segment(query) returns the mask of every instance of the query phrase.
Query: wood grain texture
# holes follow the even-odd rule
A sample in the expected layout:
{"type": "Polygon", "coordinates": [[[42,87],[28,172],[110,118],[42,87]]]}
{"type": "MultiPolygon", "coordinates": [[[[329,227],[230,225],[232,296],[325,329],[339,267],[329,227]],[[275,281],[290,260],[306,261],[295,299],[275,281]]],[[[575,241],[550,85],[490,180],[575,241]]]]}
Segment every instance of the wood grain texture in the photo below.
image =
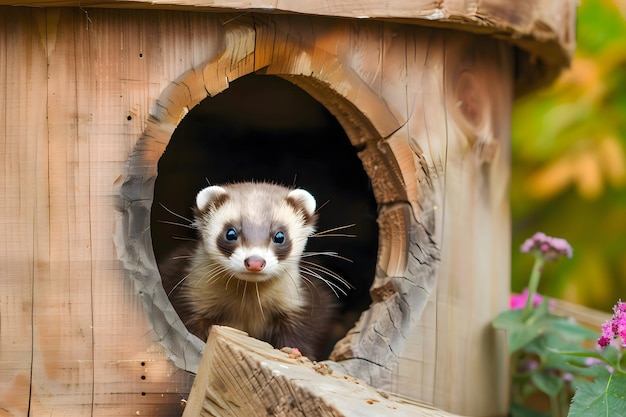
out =
{"type": "Polygon", "coordinates": [[[420,329],[411,334],[409,345],[422,347],[422,361],[408,361],[418,373],[430,372],[434,362],[434,389],[426,383],[422,386],[425,392],[433,392],[433,402],[451,410],[464,409],[469,414],[483,415],[496,408],[505,410],[506,387],[493,381],[507,381],[506,357],[502,338],[489,331],[491,317],[506,308],[508,287],[510,246],[508,197],[510,105],[512,98],[511,78],[505,74],[512,73],[512,55],[503,45],[469,37],[452,40],[445,36],[436,42],[444,42],[444,47],[432,47],[425,63],[426,68],[444,63],[444,70],[441,76],[423,83],[423,94],[414,96],[416,112],[422,112],[422,122],[410,125],[409,140],[413,149],[421,149],[425,155],[439,208],[436,212],[437,223],[441,225],[434,234],[442,255],[433,304],[428,303],[420,329]],[[477,391],[451,377],[454,373],[473,375],[472,384],[492,387],[477,391]],[[470,75],[477,80],[470,94],[458,96],[458,84],[470,75]],[[462,110],[470,105],[477,106],[477,112],[470,120],[462,110]],[[483,151],[486,146],[492,146],[495,152],[487,159],[483,151]],[[453,344],[462,345],[463,349],[445,349],[453,344]],[[424,346],[426,340],[431,341],[432,346],[424,346]]]}
{"type": "Polygon", "coordinates": [[[0,292],[0,381],[0,413],[7,415],[27,415],[30,406],[31,372],[33,365],[36,333],[33,327],[34,290],[38,281],[48,276],[47,268],[49,253],[48,228],[49,228],[47,195],[48,157],[46,115],[46,49],[39,30],[45,27],[45,14],[42,10],[20,9],[13,12],[0,14],[0,75],[1,96],[6,99],[0,100],[0,155],[3,167],[0,171],[0,217],[0,264],[2,288],[0,292]],[[24,71],[31,66],[33,71],[24,71]]]}
{"type": "Polygon", "coordinates": [[[578,3],[574,0],[533,0],[520,4],[499,0],[485,0],[478,2],[471,0],[418,1],[398,0],[383,3],[376,0],[326,0],[322,1],[280,0],[267,1],[263,0],[136,0],[132,1],[118,0],[26,0],[22,1],[0,0],[0,5],[20,5],[56,7],[68,6],[134,8],[152,9],[159,8],[190,10],[239,11],[245,14],[254,11],[282,14],[287,13],[345,17],[360,20],[388,20],[423,26],[432,26],[482,34],[505,40],[520,48],[518,59],[522,70],[516,83],[516,89],[520,94],[547,83],[554,79],[563,67],[567,66],[575,48],[575,10],[578,3]]]}
{"type": "Polygon", "coordinates": [[[114,208],[116,179],[123,173],[123,167],[157,97],[169,82],[205,60],[207,35],[196,42],[178,28],[193,28],[201,35],[212,19],[187,13],[169,14],[166,20],[161,12],[82,11],[78,9],[50,9],[4,8],[2,12],[1,72],[3,93],[1,138],[2,170],[2,287],[0,307],[0,380],[0,409],[12,416],[61,414],[66,416],[137,414],[170,415],[182,412],[180,401],[190,390],[191,376],[179,370],[170,361],[151,330],[138,294],[120,263],[112,238],[116,218],[114,208]]]}
{"type": "MultiPolygon", "coordinates": [[[[205,90],[214,95],[247,71],[279,75],[302,87],[335,114],[356,147],[372,182],[375,195],[381,207],[379,222],[381,228],[378,272],[371,292],[377,300],[336,348],[331,357],[347,372],[379,388],[392,390],[462,413],[477,415],[499,415],[506,409],[506,358],[488,324],[493,316],[506,307],[508,281],[498,277],[508,276],[507,250],[508,114],[512,97],[512,54],[505,45],[494,41],[486,53],[479,52],[482,40],[474,36],[371,22],[359,24],[291,16],[244,15],[229,19],[222,27],[223,49],[201,69],[205,90]],[[481,248],[489,246],[493,257],[481,262],[481,248]],[[481,377],[472,384],[460,383],[468,378],[480,369],[481,377]],[[498,83],[501,89],[487,89],[486,80],[498,83]],[[459,339],[473,348],[470,353],[458,346],[459,339]],[[427,322],[421,318],[428,304],[432,309],[426,312],[427,322]],[[445,266],[439,269],[445,248],[445,266]],[[343,38],[349,39],[347,48],[341,45],[343,38]],[[472,316],[471,324],[463,324],[472,316]]],[[[182,105],[161,95],[159,111],[151,119],[134,155],[125,183],[132,187],[142,183],[149,185],[158,151],[153,146],[165,143],[182,105]]],[[[196,85],[199,71],[192,71],[179,80],[186,85],[196,85]]],[[[192,365],[192,350],[184,350],[185,362],[192,365]]],[[[178,322],[171,322],[176,334],[185,335],[178,322]]],[[[147,191],[133,188],[139,196],[147,191]]]]}
{"type": "MultiPolygon", "coordinates": [[[[36,277],[33,295],[34,310],[33,325],[35,333],[32,394],[34,398],[54,398],[52,409],[65,410],[70,414],[91,414],[93,391],[93,348],[91,244],[90,189],[89,142],[79,136],[79,105],[86,106],[85,98],[67,92],[89,89],[89,76],[77,78],[77,72],[84,67],[75,48],[82,42],[76,42],[73,13],[69,10],[47,11],[41,27],[47,36],[42,37],[47,53],[47,126],[49,156],[47,178],[49,212],[47,216],[49,228],[38,228],[38,235],[47,243],[49,259],[41,258],[46,264],[45,273],[36,277]],[[44,385],[37,381],[48,381],[44,385]]],[[[31,405],[33,414],[46,413],[49,409],[41,400],[31,405]]]]}
{"type": "Polygon", "coordinates": [[[421,403],[367,386],[354,377],[334,371],[324,363],[314,363],[305,358],[274,349],[268,344],[249,337],[244,333],[231,328],[217,326],[213,328],[207,342],[207,353],[203,358],[200,373],[194,383],[194,389],[185,408],[184,417],[227,417],[271,415],[278,416],[310,417],[325,416],[347,417],[356,416],[362,417],[375,416],[453,417],[453,414],[438,410],[421,403]]]}

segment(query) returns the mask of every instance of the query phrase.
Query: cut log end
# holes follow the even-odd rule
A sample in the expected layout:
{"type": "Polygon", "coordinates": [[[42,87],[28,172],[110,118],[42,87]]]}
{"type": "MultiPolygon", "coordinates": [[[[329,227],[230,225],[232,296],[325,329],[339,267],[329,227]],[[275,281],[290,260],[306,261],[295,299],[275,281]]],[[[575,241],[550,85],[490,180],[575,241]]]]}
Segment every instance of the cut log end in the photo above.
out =
{"type": "Polygon", "coordinates": [[[410,399],[370,387],[358,379],[337,371],[332,362],[314,362],[300,355],[296,349],[286,348],[279,350],[266,343],[250,337],[244,332],[226,326],[214,326],[211,331],[199,370],[182,417],[215,416],[227,417],[244,415],[251,416],[281,415],[314,417],[319,416],[417,416],[455,416],[410,399]]]}

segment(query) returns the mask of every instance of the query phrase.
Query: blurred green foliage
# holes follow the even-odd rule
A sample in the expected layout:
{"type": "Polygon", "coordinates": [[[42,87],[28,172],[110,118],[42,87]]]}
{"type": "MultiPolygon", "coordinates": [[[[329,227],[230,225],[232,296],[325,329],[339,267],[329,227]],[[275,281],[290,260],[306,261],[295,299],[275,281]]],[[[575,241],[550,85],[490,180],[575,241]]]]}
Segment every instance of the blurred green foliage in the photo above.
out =
{"type": "Polygon", "coordinates": [[[511,187],[511,197],[513,220],[513,237],[512,290],[519,293],[526,286],[533,259],[517,250],[522,242],[537,231],[567,239],[574,248],[574,258],[547,266],[539,291],[550,296],[564,299],[609,312],[618,298],[626,299],[626,0],[583,0],[578,10],[577,52],[570,68],[548,88],[520,98],[514,106],[512,139],[513,177],[511,187]]]}

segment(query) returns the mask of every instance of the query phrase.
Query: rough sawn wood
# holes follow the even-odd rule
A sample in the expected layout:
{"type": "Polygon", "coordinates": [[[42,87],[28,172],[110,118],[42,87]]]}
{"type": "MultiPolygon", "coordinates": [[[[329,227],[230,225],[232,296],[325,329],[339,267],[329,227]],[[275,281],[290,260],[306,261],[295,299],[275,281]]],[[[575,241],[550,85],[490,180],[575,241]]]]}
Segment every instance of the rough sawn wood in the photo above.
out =
{"type": "Polygon", "coordinates": [[[503,0],[439,0],[394,0],[383,2],[376,0],[178,0],[26,0],[0,0],[0,5],[25,5],[51,7],[65,6],[130,8],[228,11],[237,10],[246,13],[257,11],[280,14],[288,13],[325,16],[333,16],[364,20],[383,20],[400,22],[413,25],[430,26],[482,34],[492,38],[503,39],[520,48],[521,54],[518,61],[520,67],[516,88],[521,93],[551,81],[570,60],[575,46],[575,10],[578,4],[577,0],[538,0],[519,2],[503,0]]]}
{"type": "Polygon", "coordinates": [[[316,363],[290,352],[273,349],[270,345],[249,337],[243,332],[228,327],[214,326],[207,342],[207,350],[201,362],[199,372],[194,382],[193,390],[185,407],[184,417],[221,417],[260,416],[320,417],[324,416],[345,417],[453,417],[456,415],[438,410],[413,400],[373,388],[353,377],[333,370],[325,362],[316,363]]]}

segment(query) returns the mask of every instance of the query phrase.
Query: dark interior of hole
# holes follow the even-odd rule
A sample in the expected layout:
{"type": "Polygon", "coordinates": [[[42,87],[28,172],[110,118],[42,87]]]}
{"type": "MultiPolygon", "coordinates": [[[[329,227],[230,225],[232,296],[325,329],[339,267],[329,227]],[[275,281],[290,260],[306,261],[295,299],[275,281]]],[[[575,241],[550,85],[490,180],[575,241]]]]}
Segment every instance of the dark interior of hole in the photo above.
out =
{"type": "Polygon", "coordinates": [[[233,82],[228,89],[214,97],[208,98],[192,109],[177,127],[159,163],[151,217],[151,231],[156,262],[162,262],[186,239],[196,239],[194,230],[167,222],[187,223],[171,213],[191,219],[196,192],[208,185],[241,181],[264,180],[306,189],[314,195],[318,204],[318,231],[355,223],[347,232],[357,236],[353,238],[341,237],[310,238],[307,247],[307,251],[335,251],[353,262],[320,256],[316,259],[349,281],[355,288],[342,298],[342,316],[333,333],[333,342],[344,335],[370,303],[369,289],[374,276],[378,242],[376,204],[369,180],[353,147],[341,126],[328,110],[302,90],[287,81],[275,76],[249,75],[233,82]]]}

